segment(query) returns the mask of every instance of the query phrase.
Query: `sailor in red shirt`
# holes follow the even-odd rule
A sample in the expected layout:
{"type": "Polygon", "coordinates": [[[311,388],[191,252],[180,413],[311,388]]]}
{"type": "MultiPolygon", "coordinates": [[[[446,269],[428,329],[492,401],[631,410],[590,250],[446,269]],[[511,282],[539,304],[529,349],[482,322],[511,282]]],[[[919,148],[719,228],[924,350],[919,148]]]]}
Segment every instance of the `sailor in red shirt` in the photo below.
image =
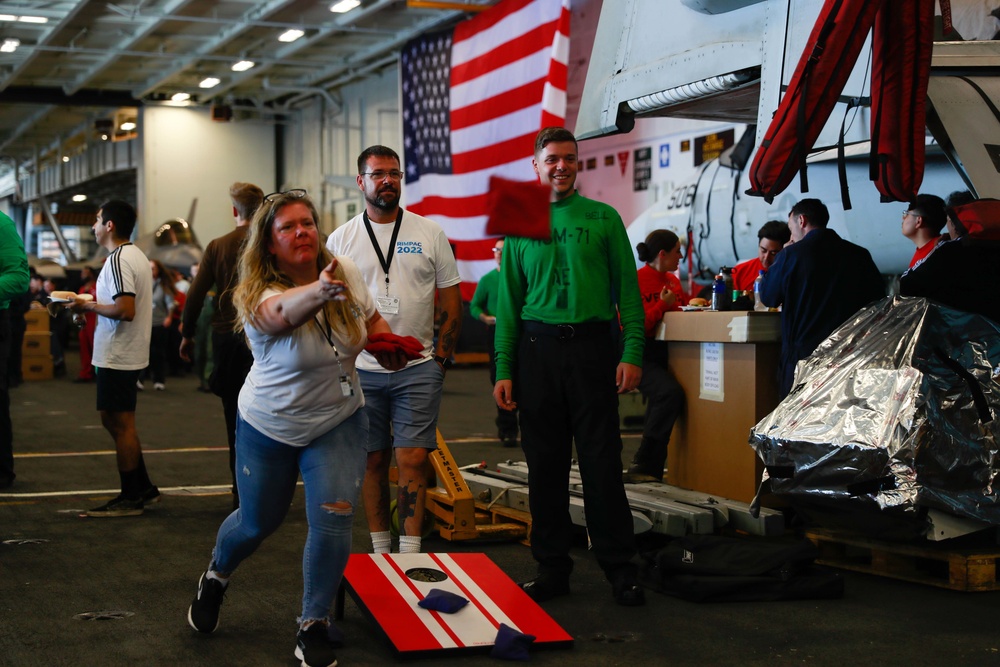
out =
{"type": "Polygon", "coordinates": [[[938,196],[926,194],[918,194],[916,198],[903,213],[901,230],[903,235],[912,241],[917,248],[909,264],[910,269],[922,262],[937,246],[942,239],[942,232],[946,224],[947,218],[945,210],[945,202],[938,196]]]}
{"type": "Polygon", "coordinates": [[[758,257],[738,263],[733,268],[733,286],[735,290],[746,291],[752,291],[755,281],[761,270],[767,271],[773,263],[778,253],[789,241],[791,237],[790,231],[786,222],[778,220],[772,220],[764,224],[758,232],[758,257]]]}
{"type": "Polygon", "coordinates": [[[662,481],[671,431],[683,408],[684,400],[683,390],[667,366],[667,342],[655,339],[656,329],[666,311],[679,309],[688,302],[680,281],[672,272],[677,270],[681,256],[681,246],[677,235],[667,230],[655,230],[636,246],[638,258],[647,264],[638,270],[638,280],[645,313],[645,342],[641,380],[638,388],[647,402],[642,441],[624,477],[626,483],[662,481]]]}

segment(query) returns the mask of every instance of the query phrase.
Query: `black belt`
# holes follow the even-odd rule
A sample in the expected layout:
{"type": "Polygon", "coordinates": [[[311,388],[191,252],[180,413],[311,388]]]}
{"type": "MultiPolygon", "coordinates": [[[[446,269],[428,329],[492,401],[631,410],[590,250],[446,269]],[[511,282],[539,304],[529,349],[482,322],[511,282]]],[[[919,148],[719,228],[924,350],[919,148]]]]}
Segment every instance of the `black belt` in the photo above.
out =
{"type": "Polygon", "coordinates": [[[531,335],[541,335],[556,338],[562,341],[577,339],[604,337],[610,337],[611,329],[611,321],[594,321],[570,324],[549,324],[536,321],[524,320],[522,326],[524,333],[531,335]]]}

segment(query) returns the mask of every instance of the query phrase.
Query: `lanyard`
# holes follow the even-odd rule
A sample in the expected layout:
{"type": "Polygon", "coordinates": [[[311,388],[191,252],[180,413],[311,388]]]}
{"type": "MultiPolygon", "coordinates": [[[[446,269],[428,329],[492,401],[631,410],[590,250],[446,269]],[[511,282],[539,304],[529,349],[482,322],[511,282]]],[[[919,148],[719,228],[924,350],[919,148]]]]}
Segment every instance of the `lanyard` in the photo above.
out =
{"type": "Polygon", "coordinates": [[[399,207],[388,250],[388,257],[384,256],[378,243],[366,211],[363,212],[363,220],[375,251],[385,274],[386,297],[389,297],[389,270],[394,254],[397,237],[404,211],[399,207]]]}
{"type": "Polygon", "coordinates": [[[314,315],[314,319],[320,332],[327,341],[334,352],[337,365],[340,372],[341,379],[346,379],[346,374],[340,361],[339,353],[333,340],[332,327],[326,319],[324,311],[324,321],[325,327],[320,322],[318,317],[314,315]]]}

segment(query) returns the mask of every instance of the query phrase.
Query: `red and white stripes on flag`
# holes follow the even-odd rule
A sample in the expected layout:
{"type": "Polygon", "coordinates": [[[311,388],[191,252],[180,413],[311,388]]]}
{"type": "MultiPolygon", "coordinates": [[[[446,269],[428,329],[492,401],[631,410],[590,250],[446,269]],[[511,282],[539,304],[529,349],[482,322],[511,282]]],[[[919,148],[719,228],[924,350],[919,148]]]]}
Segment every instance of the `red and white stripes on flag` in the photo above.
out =
{"type": "Polygon", "coordinates": [[[564,124],[570,19],[569,0],[504,0],[491,9],[447,31],[423,35],[405,44],[401,57],[405,183],[404,207],[439,223],[456,249],[464,299],[469,300],[480,277],[495,266],[492,253],[493,239],[486,236],[488,182],[491,175],[527,182],[538,180],[531,167],[534,138],[542,127],[564,124]]]}

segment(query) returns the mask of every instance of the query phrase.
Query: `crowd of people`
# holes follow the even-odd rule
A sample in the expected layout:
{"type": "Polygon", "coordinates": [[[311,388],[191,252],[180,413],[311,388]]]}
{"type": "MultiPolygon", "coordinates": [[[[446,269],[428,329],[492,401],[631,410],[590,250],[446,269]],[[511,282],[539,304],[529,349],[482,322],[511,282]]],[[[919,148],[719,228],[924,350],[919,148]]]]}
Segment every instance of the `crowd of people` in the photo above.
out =
{"type": "MultiPolygon", "coordinates": [[[[149,376],[155,390],[165,390],[171,358],[196,365],[200,387],[220,396],[230,452],[233,510],[222,523],[186,618],[194,630],[215,632],[225,594],[238,567],[282,524],[301,476],[308,525],[303,562],[303,598],[294,653],[303,665],[333,665],[340,638],[328,615],[352,548],[351,530],[359,502],[363,502],[373,553],[419,553],[442,388],[460,332],[462,308],[456,259],[441,226],[400,206],[403,174],[397,152],[376,144],[357,156],[357,185],[365,201],[363,212],[322,240],[317,209],[304,189],[265,194],[256,184],[234,183],[229,192],[235,229],[210,243],[188,281],[131,244],[137,212],[125,201],[110,200],[99,208],[92,232],[109,256],[102,269],[85,268],[69,311],[78,319],[81,367],[77,382],[96,384],[96,407],[115,447],[121,493],[86,513],[93,517],[138,516],[161,496],[144,463],[135,417],[137,394],[149,376]],[[422,352],[365,350],[374,334],[416,339],[422,352]],[[390,501],[389,465],[394,459],[399,473],[394,504],[390,501]],[[389,529],[396,511],[398,545],[389,529]]],[[[685,409],[685,394],[669,368],[668,345],[656,335],[666,313],[684,307],[690,299],[676,275],[685,247],[671,230],[653,230],[635,249],[642,266],[637,270],[622,218],[611,206],[582,196],[575,187],[579,163],[576,138],[565,128],[546,128],[537,135],[532,167],[550,194],[551,243],[513,236],[495,241],[496,268],[483,277],[471,303],[471,315],[487,325],[498,440],[505,446],[520,446],[527,461],[532,553],[538,574],[520,586],[537,603],[569,594],[572,569],[569,476],[574,447],[583,486],[588,537],[617,604],[644,605],[645,595],[637,580],[636,548],[625,484],[663,481],[672,428],[685,409]],[[624,472],[617,396],[635,390],[642,392],[647,405],[640,447],[624,472]]],[[[793,206],[786,221],[767,221],[758,232],[758,256],[735,265],[734,288],[751,290],[759,275],[760,300],[781,311],[780,395],[794,391],[794,366],[857,310],[886,295],[883,279],[867,250],[843,239],[829,227],[829,211],[818,199],[803,199],[793,206]]],[[[903,213],[902,233],[917,246],[909,270],[900,278],[900,294],[926,297],[999,320],[997,301],[971,287],[985,273],[991,285],[998,283],[996,203],[953,192],[948,201],[921,193],[903,213]]],[[[9,316],[20,300],[45,304],[51,288],[29,271],[10,218],[0,215],[0,471],[0,489],[14,483],[8,386],[14,381],[9,316]]]]}

